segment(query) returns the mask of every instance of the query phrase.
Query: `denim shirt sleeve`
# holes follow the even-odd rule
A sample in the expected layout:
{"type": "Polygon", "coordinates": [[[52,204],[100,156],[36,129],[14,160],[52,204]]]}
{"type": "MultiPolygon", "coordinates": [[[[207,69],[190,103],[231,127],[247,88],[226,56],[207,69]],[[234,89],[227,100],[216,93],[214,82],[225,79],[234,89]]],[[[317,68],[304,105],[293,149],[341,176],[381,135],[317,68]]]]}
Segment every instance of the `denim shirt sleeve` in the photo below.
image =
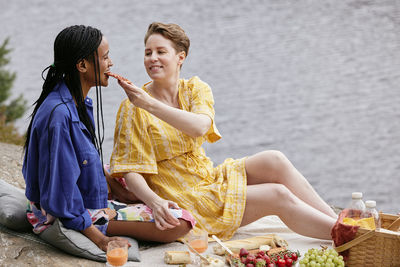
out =
{"type": "Polygon", "coordinates": [[[48,174],[43,177],[40,187],[41,196],[40,199],[41,206],[49,213],[56,217],[58,217],[65,227],[80,231],[85,229],[92,224],[90,216],[88,212],[85,208],[81,193],[78,187],[77,181],[80,175],[80,169],[76,154],[70,134],[67,122],[58,121],[49,128],[49,133],[48,137],[50,141],[49,152],[50,152],[48,166],[49,170],[48,174]]]}

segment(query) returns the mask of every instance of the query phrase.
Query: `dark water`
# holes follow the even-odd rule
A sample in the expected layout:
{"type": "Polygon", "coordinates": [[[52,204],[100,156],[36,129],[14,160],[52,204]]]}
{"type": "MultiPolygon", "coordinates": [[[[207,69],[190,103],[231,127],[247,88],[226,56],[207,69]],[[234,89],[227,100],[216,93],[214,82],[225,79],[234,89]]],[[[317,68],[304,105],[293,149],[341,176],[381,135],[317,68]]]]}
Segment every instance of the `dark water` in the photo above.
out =
{"type": "MultiPolygon", "coordinates": [[[[258,1],[254,0],[234,1],[129,1],[53,1],[49,0],[17,1],[0,0],[0,42],[7,36],[11,36],[12,58],[10,69],[17,72],[14,94],[23,93],[31,103],[38,97],[42,83],[40,76],[42,69],[52,63],[52,47],[55,36],[63,28],[72,24],[85,24],[99,27],[108,38],[115,71],[124,75],[139,85],[148,81],[143,66],[143,37],[149,23],[154,21],[173,22],[180,24],[191,38],[192,46],[182,74],[186,78],[196,75],[210,84],[214,92],[217,125],[223,136],[222,140],[206,147],[208,155],[218,164],[228,157],[241,157],[268,149],[281,150],[309,180],[326,201],[335,205],[346,206],[352,191],[363,191],[366,199],[376,199],[379,209],[388,212],[400,212],[400,170],[400,2],[396,0],[346,0],[258,1]]],[[[124,93],[113,82],[103,93],[106,124],[105,154],[108,159],[111,150],[115,115],[124,93]]],[[[22,132],[27,123],[27,116],[17,123],[22,132]]]]}

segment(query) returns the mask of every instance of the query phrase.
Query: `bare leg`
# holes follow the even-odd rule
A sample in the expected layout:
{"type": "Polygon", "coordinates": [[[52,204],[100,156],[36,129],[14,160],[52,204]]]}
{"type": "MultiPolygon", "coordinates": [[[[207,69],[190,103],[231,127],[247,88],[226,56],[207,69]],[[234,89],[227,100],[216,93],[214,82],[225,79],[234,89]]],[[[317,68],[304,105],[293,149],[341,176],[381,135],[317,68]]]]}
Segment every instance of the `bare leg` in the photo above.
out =
{"type": "Polygon", "coordinates": [[[281,152],[272,150],[270,151],[265,151],[254,155],[247,158],[245,163],[247,176],[247,184],[251,185],[267,183],[276,183],[284,185],[295,195],[309,205],[331,217],[336,219],[338,217],[335,213],[329,206],[317,193],[305,178],[281,152]]]}
{"type": "Polygon", "coordinates": [[[299,234],[311,237],[323,239],[331,239],[330,231],[336,221],[335,219],[308,205],[296,196],[282,184],[264,183],[265,184],[251,185],[247,186],[247,197],[245,210],[241,225],[243,226],[267,215],[278,215],[284,223],[291,229],[299,234]]]}
{"type": "Polygon", "coordinates": [[[174,228],[165,230],[159,230],[153,222],[127,221],[122,221],[110,220],[108,226],[107,231],[107,235],[114,236],[114,235],[125,236],[129,236],[139,240],[151,241],[160,242],[172,242],[181,237],[185,235],[192,229],[190,223],[184,220],[179,219],[180,225],[174,228]]]}

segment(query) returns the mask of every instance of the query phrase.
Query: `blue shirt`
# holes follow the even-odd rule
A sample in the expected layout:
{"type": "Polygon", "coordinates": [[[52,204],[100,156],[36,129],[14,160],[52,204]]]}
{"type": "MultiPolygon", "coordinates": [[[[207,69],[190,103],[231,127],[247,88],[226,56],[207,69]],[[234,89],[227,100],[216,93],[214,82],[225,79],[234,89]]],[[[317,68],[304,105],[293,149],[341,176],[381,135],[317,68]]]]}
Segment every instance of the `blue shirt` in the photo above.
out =
{"type": "MultiPolygon", "coordinates": [[[[75,103],[67,87],[64,82],[60,82],[48,96],[39,108],[33,120],[30,137],[29,146],[26,154],[22,171],[26,184],[25,194],[29,200],[40,204],[42,208],[52,215],[60,219],[65,227],[80,231],[85,229],[92,224],[90,215],[86,209],[98,209],[107,207],[107,186],[98,152],[93,144],[88,130],[79,118],[75,103]]],[[[93,108],[91,99],[86,97],[85,102],[89,116],[93,124],[93,108]]]]}

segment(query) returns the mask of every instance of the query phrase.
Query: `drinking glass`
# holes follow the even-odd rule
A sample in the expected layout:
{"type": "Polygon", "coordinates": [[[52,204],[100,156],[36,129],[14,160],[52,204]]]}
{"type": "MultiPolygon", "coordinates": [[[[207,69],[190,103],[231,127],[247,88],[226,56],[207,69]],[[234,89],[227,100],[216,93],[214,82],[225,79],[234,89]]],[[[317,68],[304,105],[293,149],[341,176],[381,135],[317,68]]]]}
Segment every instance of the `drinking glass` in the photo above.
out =
{"type": "Polygon", "coordinates": [[[128,257],[128,245],[126,242],[117,240],[113,240],[108,243],[106,258],[107,258],[107,266],[124,266],[127,261],[128,257]]]}
{"type": "MultiPolygon", "coordinates": [[[[192,229],[186,236],[186,240],[191,247],[199,253],[203,253],[207,250],[208,246],[208,235],[207,231],[199,229],[192,229]]],[[[195,256],[195,261],[194,263],[199,266],[201,261],[200,257],[196,256],[195,256]]]]}

